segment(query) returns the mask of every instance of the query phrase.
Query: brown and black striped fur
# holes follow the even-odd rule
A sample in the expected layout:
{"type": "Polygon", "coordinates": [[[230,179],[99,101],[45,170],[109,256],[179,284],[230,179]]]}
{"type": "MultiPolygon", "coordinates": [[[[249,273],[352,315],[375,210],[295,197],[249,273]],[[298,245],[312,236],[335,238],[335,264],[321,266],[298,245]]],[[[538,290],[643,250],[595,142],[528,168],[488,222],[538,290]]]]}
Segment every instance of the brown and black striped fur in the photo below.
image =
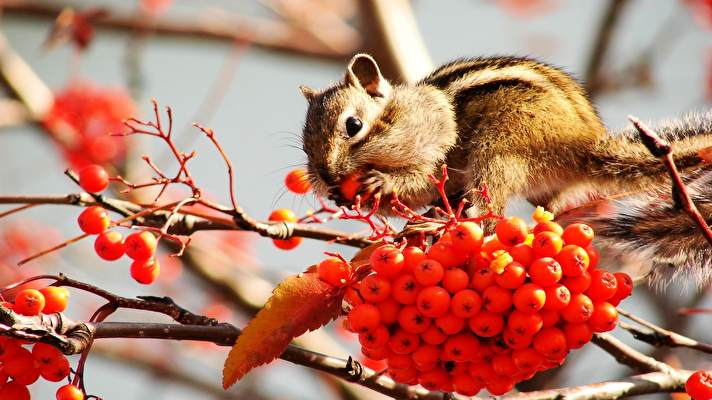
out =
{"type": "MultiPolygon", "coordinates": [[[[342,201],[334,189],[342,178],[357,171],[363,173],[363,191],[390,193],[395,190],[401,199],[414,209],[426,207],[438,200],[437,192],[428,179],[444,162],[449,166],[450,179],[447,189],[450,196],[466,195],[481,207],[481,197],[472,193],[487,183],[496,213],[501,213],[507,201],[516,196],[523,196],[536,205],[543,205],[555,212],[561,211],[577,197],[592,192],[600,196],[626,191],[641,191],[667,182],[666,170],[632,134],[614,135],[606,130],[584,90],[571,76],[559,69],[532,59],[513,57],[478,58],[459,60],[440,67],[419,82],[392,86],[382,77],[374,60],[368,55],[356,55],[350,63],[344,81],[324,91],[302,88],[310,103],[303,135],[303,146],[309,161],[308,166],[317,191],[342,201]],[[344,134],[343,121],[351,114],[364,120],[364,134],[351,139],[344,134]]],[[[700,168],[701,160],[697,153],[700,148],[712,145],[712,135],[707,124],[702,129],[677,129],[667,135],[674,140],[676,162],[686,173],[700,168]]]]}

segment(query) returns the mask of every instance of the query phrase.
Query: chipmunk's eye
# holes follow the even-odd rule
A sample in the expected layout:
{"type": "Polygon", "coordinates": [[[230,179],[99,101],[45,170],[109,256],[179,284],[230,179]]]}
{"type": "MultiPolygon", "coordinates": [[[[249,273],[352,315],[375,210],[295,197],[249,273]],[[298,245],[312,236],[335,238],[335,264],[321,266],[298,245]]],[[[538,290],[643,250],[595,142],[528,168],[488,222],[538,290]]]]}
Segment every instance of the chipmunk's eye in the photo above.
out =
{"type": "Polygon", "coordinates": [[[345,122],[346,126],[346,130],[349,137],[352,137],[359,133],[363,126],[363,125],[362,121],[358,118],[352,116],[347,118],[345,122]]]}

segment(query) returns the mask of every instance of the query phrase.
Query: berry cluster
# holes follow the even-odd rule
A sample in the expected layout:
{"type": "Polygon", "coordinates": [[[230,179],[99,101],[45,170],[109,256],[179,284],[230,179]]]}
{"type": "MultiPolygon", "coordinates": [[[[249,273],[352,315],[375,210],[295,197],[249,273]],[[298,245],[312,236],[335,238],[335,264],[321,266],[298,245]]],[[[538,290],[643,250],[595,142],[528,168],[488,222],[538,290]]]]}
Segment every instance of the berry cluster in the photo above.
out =
{"type": "Polygon", "coordinates": [[[383,244],[370,255],[371,273],[359,281],[346,262],[332,257],[319,263],[317,270],[321,279],[335,286],[347,286],[345,298],[351,307],[347,319],[350,330],[359,334],[363,354],[372,360],[387,360],[387,373],[397,381],[409,384],[420,384],[430,390],[454,391],[471,397],[485,387],[491,394],[500,395],[512,389],[516,383],[531,378],[535,373],[561,365],[570,350],[580,348],[592,339],[593,333],[612,330],[617,322],[616,304],[632,293],[632,279],[624,273],[612,273],[596,268],[598,254],[591,244],[593,230],[585,224],[573,224],[564,229],[552,220],[551,214],[539,209],[533,214],[537,224],[531,231],[520,218],[501,219],[496,227],[496,234],[486,238],[476,222],[457,222],[425,251],[421,247],[383,244]]]}
{"type": "MultiPolygon", "coordinates": [[[[97,236],[94,243],[95,252],[103,259],[109,261],[116,261],[125,254],[133,260],[129,270],[133,279],[142,284],[151,284],[156,280],[160,272],[160,265],[154,256],[157,244],[157,240],[154,234],[146,230],[139,231],[129,234],[125,239],[120,232],[108,229],[112,223],[107,210],[100,206],[90,206],[83,210],[77,220],[80,228],[84,233],[97,236]]],[[[80,186],[85,190],[92,193],[102,192],[108,186],[109,177],[103,167],[96,165],[90,165],[83,168],[79,174],[80,186]]]]}
{"type": "MultiPolygon", "coordinates": [[[[35,382],[41,377],[50,382],[59,382],[67,378],[70,373],[70,364],[66,357],[57,349],[47,344],[41,343],[36,343],[28,345],[22,341],[8,337],[0,336],[0,399],[7,400],[30,400],[30,393],[27,387],[35,382]]],[[[49,286],[40,290],[32,289],[23,289],[16,294],[14,303],[2,302],[1,306],[12,310],[19,314],[31,316],[65,311],[68,303],[69,295],[68,289],[61,287],[49,286]]],[[[69,384],[59,388],[56,395],[58,400],[84,400],[84,394],[75,386],[69,384]]]]}
{"type": "MultiPolygon", "coordinates": [[[[291,192],[300,195],[308,194],[312,189],[308,179],[307,171],[303,168],[298,168],[291,171],[286,175],[284,183],[287,189],[291,192]]],[[[281,208],[273,211],[269,216],[269,221],[278,222],[290,222],[294,223],[299,220],[293,211],[285,208],[281,208]]],[[[290,250],[296,248],[302,242],[303,238],[295,236],[285,240],[273,239],[273,244],[278,248],[284,250],[290,250]]]]}

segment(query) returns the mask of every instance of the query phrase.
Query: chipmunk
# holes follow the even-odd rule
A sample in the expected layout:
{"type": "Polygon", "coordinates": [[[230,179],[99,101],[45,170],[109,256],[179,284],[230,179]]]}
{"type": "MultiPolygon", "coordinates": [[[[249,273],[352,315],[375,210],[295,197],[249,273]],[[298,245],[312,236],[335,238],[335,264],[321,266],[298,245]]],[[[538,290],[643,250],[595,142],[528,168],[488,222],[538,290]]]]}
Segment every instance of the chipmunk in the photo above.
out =
{"type": "MultiPolygon", "coordinates": [[[[485,207],[484,199],[476,193],[486,183],[494,213],[501,214],[507,201],[516,196],[523,196],[534,205],[540,205],[555,213],[575,205],[576,199],[599,197],[625,192],[646,193],[626,199],[633,203],[651,203],[653,189],[662,187],[669,179],[665,168],[629,130],[618,136],[607,131],[584,90],[571,76],[559,69],[529,58],[507,57],[463,59],[442,66],[418,82],[392,86],[383,76],[375,60],[367,54],[356,54],[349,63],[343,81],[320,92],[302,85],[301,90],[309,105],[303,132],[303,148],[308,158],[308,171],[316,192],[328,196],[339,203],[347,202],[338,191],[340,180],[355,173],[361,174],[361,193],[381,193],[384,197],[395,191],[401,201],[415,210],[438,202],[438,194],[428,177],[437,173],[442,163],[447,165],[450,178],[446,186],[446,194],[455,198],[464,196],[482,211],[485,207]]],[[[681,264],[691,268],[702,259],[700,254],[675,254],[671,246],[681,244],[672,237],[657,237],[662,233],[675,234],[674,229],[642,229],[645,224],[670,225],[666,220],[650,219],[653,215],[668,217],[688,233],[682,240],[684,249],[702,248],[705,241],[682,211],[670,210],[654,212],[641,206],[634,215],[622,208],[617,215],[581,214],[591,220],[601,238],[612,244],[626,240],[631,244],[617,246],[622,250],[641,253],[658,263],[681,264]]],[[[712,115],[708,114],[691,124],[660,128],[663,137],[673,142],[675,163],[683,173],[707,171],[697,151],[712,144],[712,115]]],[[[711,278],[709,250],[700,265],[707,269],[706,278],[711,278]]],[[[379,212],[389,213],[390,205],[385,202],[379,212]]]]}

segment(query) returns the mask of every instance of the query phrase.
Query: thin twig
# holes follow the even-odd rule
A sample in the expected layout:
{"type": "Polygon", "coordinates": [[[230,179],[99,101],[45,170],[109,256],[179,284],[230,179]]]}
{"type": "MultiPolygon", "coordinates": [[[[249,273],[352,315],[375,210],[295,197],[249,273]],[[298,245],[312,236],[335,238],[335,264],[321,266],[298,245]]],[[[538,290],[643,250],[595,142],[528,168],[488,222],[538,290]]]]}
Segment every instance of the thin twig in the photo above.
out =
{"type": "Polygon", "coordinates": [[[627,312],[619,308],[618,313],[635,322],[649,329],[651,331],[645,331],[623,322],[619,322],[619,326],[623,329],[629,332],[637,339],[647,343],[656,347],[685,347],[694,349],[705,353],[712,354],[712,344],[702,343],[683,335],[665,329],[641,318],[627,312]]]}

